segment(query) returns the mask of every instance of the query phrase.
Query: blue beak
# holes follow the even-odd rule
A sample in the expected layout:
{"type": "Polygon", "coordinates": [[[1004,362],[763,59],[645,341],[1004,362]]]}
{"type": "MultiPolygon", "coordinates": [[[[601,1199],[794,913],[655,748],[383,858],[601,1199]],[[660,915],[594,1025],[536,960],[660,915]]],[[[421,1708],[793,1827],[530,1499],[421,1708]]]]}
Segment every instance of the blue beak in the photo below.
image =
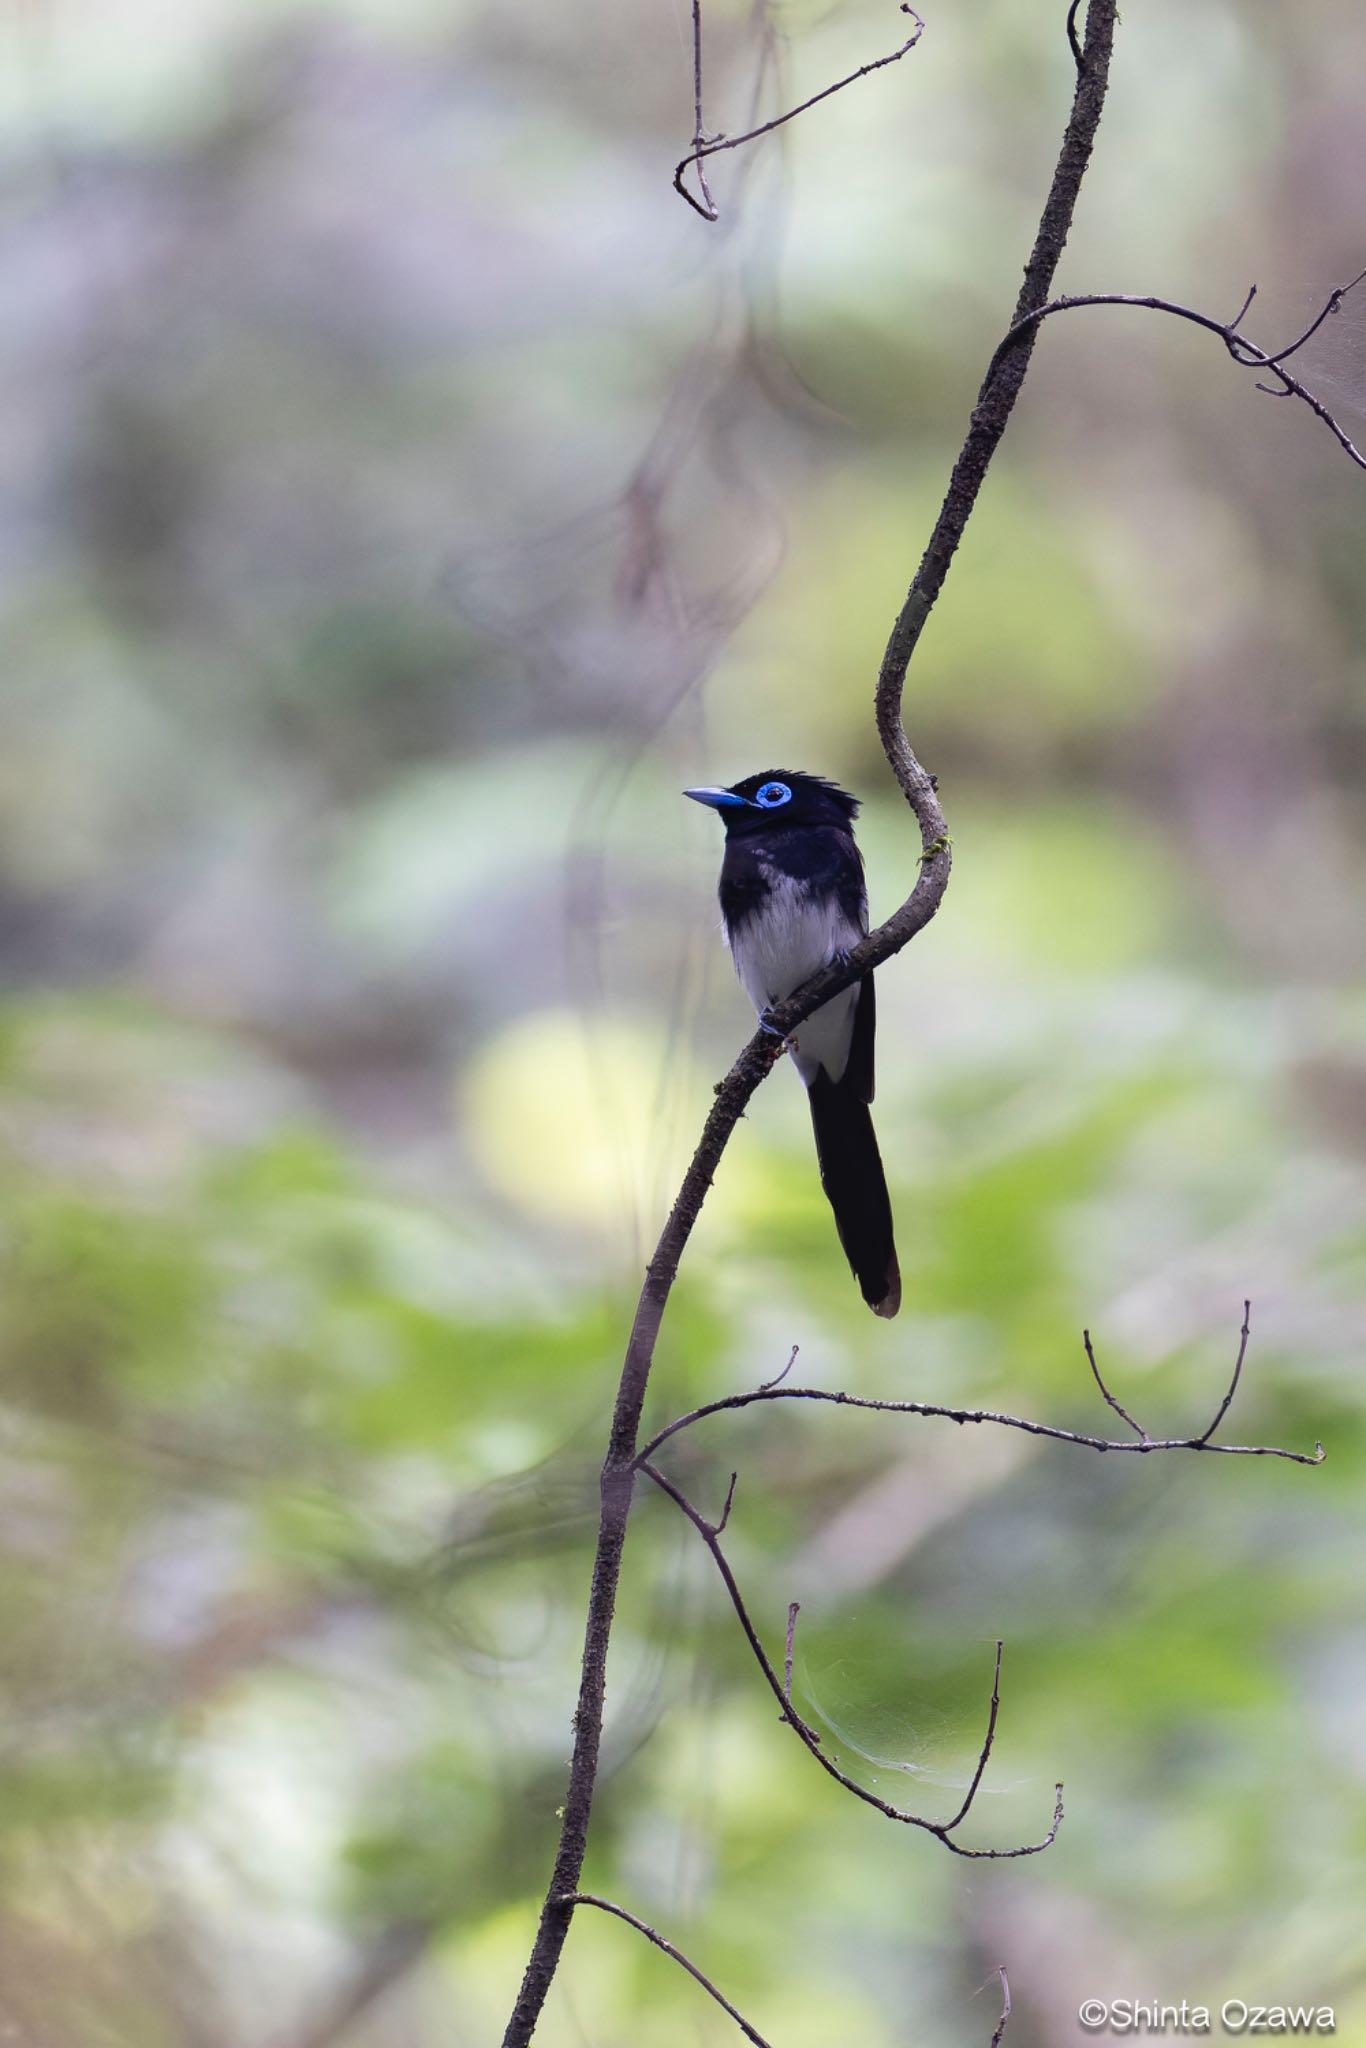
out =
{"type": "Polygon", "coordinates": [[[682,792],[688,798],[719,810],[731,807],[749,807],[749,801],[732,790],[720,787],[699,787],[687,789],[682,792]]]}

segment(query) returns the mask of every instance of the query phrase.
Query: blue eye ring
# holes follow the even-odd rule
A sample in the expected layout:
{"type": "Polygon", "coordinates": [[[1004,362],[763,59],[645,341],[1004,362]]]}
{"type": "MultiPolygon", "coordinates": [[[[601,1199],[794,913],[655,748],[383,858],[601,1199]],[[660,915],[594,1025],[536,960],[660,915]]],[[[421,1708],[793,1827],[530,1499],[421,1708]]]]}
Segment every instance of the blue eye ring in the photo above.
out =
{"type": "Polygon", "coordinates": [[[777,808],[789,802],[792,794],[790,787],[781,781],[771,780],[762,785],[755,794],[754,802],[761,808],[777,808]]]}

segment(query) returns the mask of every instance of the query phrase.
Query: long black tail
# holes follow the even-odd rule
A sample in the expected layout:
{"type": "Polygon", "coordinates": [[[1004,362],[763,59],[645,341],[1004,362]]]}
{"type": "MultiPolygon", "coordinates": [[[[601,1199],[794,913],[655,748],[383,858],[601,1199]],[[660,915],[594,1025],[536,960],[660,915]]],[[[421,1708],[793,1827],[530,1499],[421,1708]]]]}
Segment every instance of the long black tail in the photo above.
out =
{"type": "Polygon", "coordinates": [[[808,1092],[823,1187],[832,1207],[840,1240],[865,1301],[880,1317],[895,1317],[900,1305],[900,1280],[889,1197],[871,1116],[852,1063],[839,1083],[819,1069],[808,1092]]]}

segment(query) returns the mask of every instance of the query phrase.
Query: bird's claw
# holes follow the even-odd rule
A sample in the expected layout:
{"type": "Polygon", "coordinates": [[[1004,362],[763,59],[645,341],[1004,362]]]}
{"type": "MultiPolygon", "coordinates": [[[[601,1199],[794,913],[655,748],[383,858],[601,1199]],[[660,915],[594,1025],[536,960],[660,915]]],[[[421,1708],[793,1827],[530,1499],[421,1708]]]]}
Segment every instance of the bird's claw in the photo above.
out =
{"type": "Polygon", "coordinates": [[[758,1023],[760,1030],[768,1036],[779,1038],[784,1050],[791,1052],[796,1050],[798,1045],[797,1039],[769,1021],[771,1012],[766,1010],[758,1014],[758,1023]]]}

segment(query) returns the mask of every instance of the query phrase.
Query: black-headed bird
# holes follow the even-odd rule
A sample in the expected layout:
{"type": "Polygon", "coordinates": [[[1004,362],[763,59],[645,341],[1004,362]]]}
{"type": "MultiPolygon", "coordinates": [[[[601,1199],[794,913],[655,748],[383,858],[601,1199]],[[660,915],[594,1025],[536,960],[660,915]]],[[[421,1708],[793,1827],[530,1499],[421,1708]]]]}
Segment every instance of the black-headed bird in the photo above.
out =
{"type": "MultiPolygon", "coordinates": [[[[773,769],[725,787],[693,788],[683,793],[719,812],[727,835],[718,891],[725,932],[738,977],[761,1017],[828,963],[847,954],[869,929],[862,860],[851,829],[860,801],[823,777],[773,769]]],[[[890,1204],[869,1108],[874,1097],[874,977],[869,973],[807,1017],[789,1042],[790,1054],[807,1088],[823,1187],[832,1207],[841,1243],[866,1302],[879,1316],[892,1318],[900,1306],[900,1281],[890,1204]]]]}

